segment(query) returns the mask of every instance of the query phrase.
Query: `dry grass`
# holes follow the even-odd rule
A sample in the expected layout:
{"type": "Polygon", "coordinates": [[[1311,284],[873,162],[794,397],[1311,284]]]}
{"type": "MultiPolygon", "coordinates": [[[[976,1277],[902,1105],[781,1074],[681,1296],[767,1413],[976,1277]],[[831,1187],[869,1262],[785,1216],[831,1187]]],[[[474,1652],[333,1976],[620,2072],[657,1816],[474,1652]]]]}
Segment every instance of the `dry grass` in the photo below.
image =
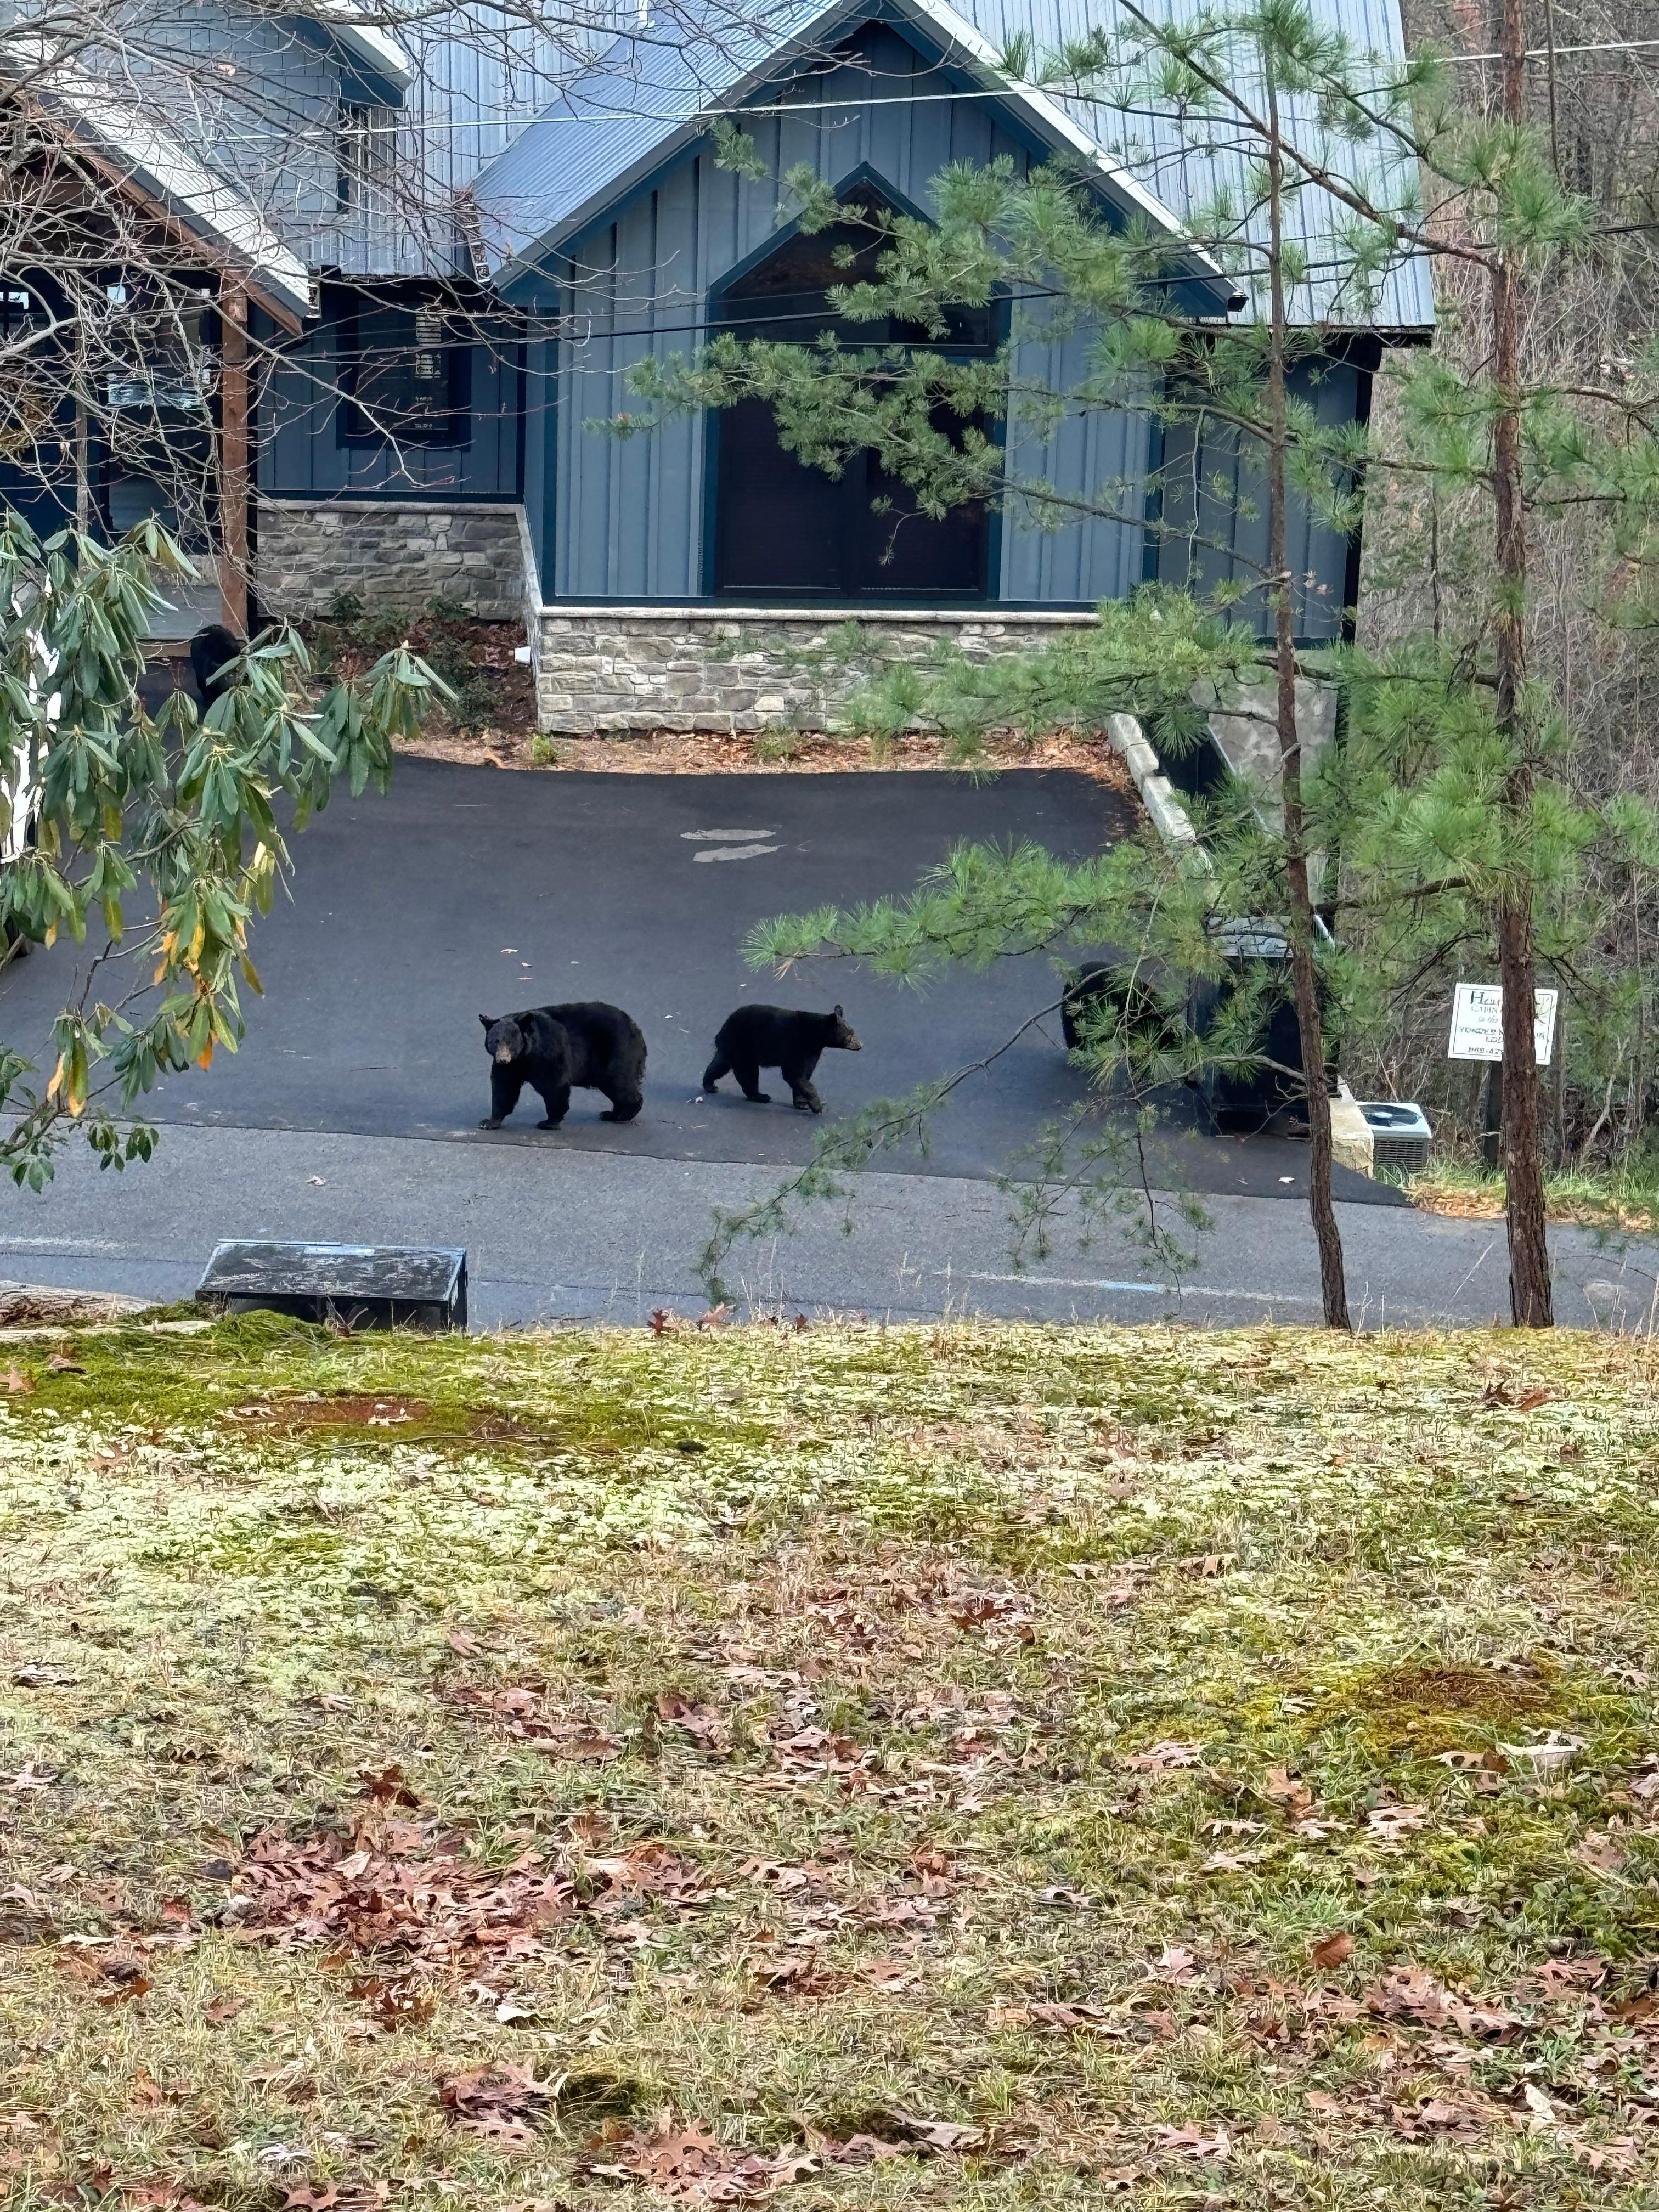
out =
{"type": "MultiPolygon", "coordinates": [[[[1651,1178],[1571,1172],[1551,1176],[1546,1186],[1549,1221],[1635,1235],[1650,1235],[1659,1223],[1659,1204],[1651,1178]]],[[[1423,1210],[1461,1218],[1498,1219],[1504,1216],[1506,1189],[1503,1175],[1437,1161],[1426,1170],[1399,1178],[1413,1205],[1423,1210]]]]}
{"type": "Polygon", "coordinates": [[[1654,1692],[1656,1401],[1650,1352],[1624,1341],[959,1328],[580,1334],[473,1342],[346,1340],[250,1319],[187,1340],[125,1330],[21,1351],[0,1410],[0,2182],[12,2207],[627,2206],[781,2199],[786,2212],[893,2206],[1640,2207],[1659,2184],[1659,1729],[1654,1692]]]}

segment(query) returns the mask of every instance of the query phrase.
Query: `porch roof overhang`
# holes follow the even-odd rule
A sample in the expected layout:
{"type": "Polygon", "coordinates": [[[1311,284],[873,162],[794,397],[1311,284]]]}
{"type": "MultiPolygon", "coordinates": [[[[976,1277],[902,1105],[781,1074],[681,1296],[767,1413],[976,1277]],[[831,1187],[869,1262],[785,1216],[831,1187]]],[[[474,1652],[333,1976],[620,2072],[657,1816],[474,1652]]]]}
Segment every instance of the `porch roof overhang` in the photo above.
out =
{"type": "MultiPolygon", "coordinates": [[[[285,329],[296,334],[317,306],[315,283],[302,261],[283,242],[249,197],[190,153],[126,88],[117,90],[71,67],[48,67],[30,76],[23,96],[108,182],[151,214],[177,237],[198,241],[207,264],[231,278],[285,329]]],[[[0,81],[9,73],[0,58],[0,81]]]]}

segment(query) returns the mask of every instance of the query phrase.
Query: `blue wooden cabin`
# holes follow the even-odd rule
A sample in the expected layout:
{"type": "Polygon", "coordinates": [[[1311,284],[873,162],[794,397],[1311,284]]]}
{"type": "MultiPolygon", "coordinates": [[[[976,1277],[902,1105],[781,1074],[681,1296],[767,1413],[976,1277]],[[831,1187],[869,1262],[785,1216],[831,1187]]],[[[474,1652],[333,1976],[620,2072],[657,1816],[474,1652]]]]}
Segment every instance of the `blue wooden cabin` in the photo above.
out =
{"type": "MultiPolygon", "coordinates": [[[[1266,530],[1232,447],[1218,435],[1176,472],[1146,411],[1101,404],[1043,430],[1002,424],[1018,474],[1085,502],[1111,486],[1111,509],[1049,528],[1018,509],[882,526],[871,503],[896,491],[862,465],[836,481],[793,459],[757,403],[620,440],[599,426],[627,406],[629,364],[691,349],[720,328],[806,337],[831,322],[830,239],[804,237],[781,210],[785,173],[802,162],[844,196],[926,216],[934,179],[949,162],[1069,163],[1109,217],[1168,236],[1194,309],[1221,320],[1241,311],[1234,279],[1183,242],[1188,212],[1245,176],[1244,156],[1152,116],[1112,144],[1094,114],[1012,79],[997,58],[1020,35],[1042,51],[1103,19],[1099,0],[769,0],[695,27],[644,13],[616,39],[559,52],[483,6],[368,31],[340,0],[291,19],[210,0],[184,15],[198,43],[280,79],[297,150],[279,167],[237,173],[283,282],[251,285],[258,573],[262,597],[277,611],[319,611],[341,588],[380,605],[441,592],[476,605],[523,606],[537,651],[635,667],[609,705],[578,704],[571,726],[636,726],[665,700],[633,664],[704,650],[718,617],[819,626],[838,617],[1018,627],[1075,618],[1148,578],[1249,580],[1266,530]],[[715,161],[711,123],[735,115],[765,165],[753,178],[715,161]]],[[[1426,267],[1407,259],[1364,301],[1319,273],[1333,211],[1311,191],[1297,204],[1313,269],[1302,299],[1320,354],[1297,373],[1322,419],[1363,420],[1382,348],[1426,338],[1434,319],[1426,267]]],[[[1357,547],[1303,514],[1293,533],[1300,632],[1310,641],[1339,634],[1356,592],[1357,547]]],[[[1073,379],[1086,360],[1087,337],[1044,331],[1040,305],[1018,306],[1021,356],[1044,382],[1073,379]]],[[[1398,0],[1316,0],[1363,49],[1401,53],[1398,0]]],[[[949,345],[969,356],[1003,341],[1007,307],[958,319],[949,345]]],[[[222,177],[236,171],[240,144],[194,150],[222,177]]]]}
{"type": "MultiPolygon", "coordinates": [[[[895,604],[1082,610],[1187,560],[1180,542],[1158,544],[1130,511],[1054,530],[1009,513],[913,524],[887,559],[869,500],[891,487],[825,477],[785,455],[759,404],[621,441],[597,426],[629,404],[624,371],[644,354],[689,350],[717,328],[807,336],[829,320],[827,240],[803,239],[779,214],[784,173],[802,161],[843,193],[925,214],[933,179],[947,163],[1006,158],[1020,171],[1060,157],[1089,173],[1107,214],[1179,233],[1184,210],[1218,183],[1218,158],[1159,129],[1138,169],[1106,154],[1061,102],[1006,83],[994,57],[1016,31],[1050,40],[1088,20],[1083,0],[1059,0],[1042,21],[1026,0],[969,0],[968,14],[926,0],[798,0],[775,11],[769,34],[727,35],[707,51],[621,39],[512,136],[464,188],[472,276],[510,311],[496,342],[451,350],[393,442],[334,392],[353,353],[396,353],[412,401],[422,283],[364,296],[347,281],[325,282],[318,320],[268,394],[260,483],[274,497],[522,503],[531,596],[542,605],[750,604],[819,608],[895,604]],[[769,170],[755,180],[715,163],[707,124],[719,110],[737,111],[769,170]]],[[[1364,418],[1380,346],[1426,336],[1433,316],[1425,270],[1406,263],[1358,316],[1329,297],[1308,303],[1328,340],[1322,362],[1301,374],[1324,418],[1364,418]]],[[[1147,477],[1153,431],[1145,414],[1107,410],[1071,417],[1047,437],[1010,428],[1018,472],[1084,496],[1147,477]]],[[[1335,634],[1352,599],[1353,547],[1303,518],[1294,564],[1304,590],[1299,627],[1309,638],[1335,634]]],[[[1238,465],[1218,447],[1192,470],[1196,538],[1231,533],[1243,568],[1266,523],[1217,487],[1217,471],[1238,465]]],[[[1401,39],[1395,0],[1331,0],[1357,39],[1397,53],[1401,39]]],[[[1194,303],[1221,318],[1240,304],[1229,278],[1194,257],[1194,303]]],[[[1072,356],[1034,367],[1067,378],[1082,365],[1083,338],[1045,339],[1039,328],[1026,343],[1072,356]]],[[[996,345],[1004,333],[989,314],[951,337],[964,351],[996,345]]],[[[1194,557],[1206,582],[1225,573],[1227,558],[1212,546],[1194,557]]]]}

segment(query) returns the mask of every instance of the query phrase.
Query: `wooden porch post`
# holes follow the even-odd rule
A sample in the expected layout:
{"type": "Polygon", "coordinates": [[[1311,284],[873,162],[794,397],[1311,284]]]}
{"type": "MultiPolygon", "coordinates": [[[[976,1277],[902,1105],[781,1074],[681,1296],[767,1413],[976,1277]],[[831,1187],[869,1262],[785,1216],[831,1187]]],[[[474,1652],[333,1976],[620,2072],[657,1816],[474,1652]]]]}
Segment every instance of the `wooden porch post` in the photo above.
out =
{"type": "Polygon", "coordinates": [[[246,293],[226,285],[219,297],[222,352],[220,459],[221,548],[219,567],[222,621],[239,638],[246,637],[249,615],[249,390],[246,293]]]}
{"type": "Polygon", "coordinates": [[[92,521],[92,504],[90,471],[90,440],[88,412],[82,398],[77,396],[75,407],[74,427],[74,451],[76,528],[84,533],[90,531],[92,521]]]}

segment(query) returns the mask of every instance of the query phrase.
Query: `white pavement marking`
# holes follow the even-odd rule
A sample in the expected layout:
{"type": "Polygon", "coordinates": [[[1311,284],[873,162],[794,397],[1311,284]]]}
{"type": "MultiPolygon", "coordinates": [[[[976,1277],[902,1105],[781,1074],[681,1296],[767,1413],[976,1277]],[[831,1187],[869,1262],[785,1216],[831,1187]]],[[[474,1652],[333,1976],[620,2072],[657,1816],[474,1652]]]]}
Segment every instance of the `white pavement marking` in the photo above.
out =
{"type": "Polygon", "coordinates": [[[1178,1299],[1186,1297],[1247,1299],[1267,1303],[1319,1307],[1321,1299],[1267,1290],[1217,1288],[1200,1283],[1156,1283],[1111,1279],[1066,1279],[1025,1273],[976,1272],[967,1274],[965,1279],[1043,1287],[1160,1296],[1178,1299]]]}
{"type": "Polygon", "coordinates": [[[57,1237],[7,1237],[0,1239],[0,1251],[35,1251],[63,1253],[73,1256],[88,1255],[100,1253],[125,1254],[129,1249],[125,1243],[115,1240],[57,1237]]]}
{"type": "Polygon", "coordinates": [[[698,851],[692,857],[696,863],[744,860],[774,854],[779,848],[776,845],[761,844],[747,844],[739,846],[718,846],[698,851]]]}
{"type": "Polygon", "coordinates": [[[774,836],[779,834],[776,826],[750,826],[743,829],[696,829],[679,833],[684,841],[735,843],[774,836]]]}

